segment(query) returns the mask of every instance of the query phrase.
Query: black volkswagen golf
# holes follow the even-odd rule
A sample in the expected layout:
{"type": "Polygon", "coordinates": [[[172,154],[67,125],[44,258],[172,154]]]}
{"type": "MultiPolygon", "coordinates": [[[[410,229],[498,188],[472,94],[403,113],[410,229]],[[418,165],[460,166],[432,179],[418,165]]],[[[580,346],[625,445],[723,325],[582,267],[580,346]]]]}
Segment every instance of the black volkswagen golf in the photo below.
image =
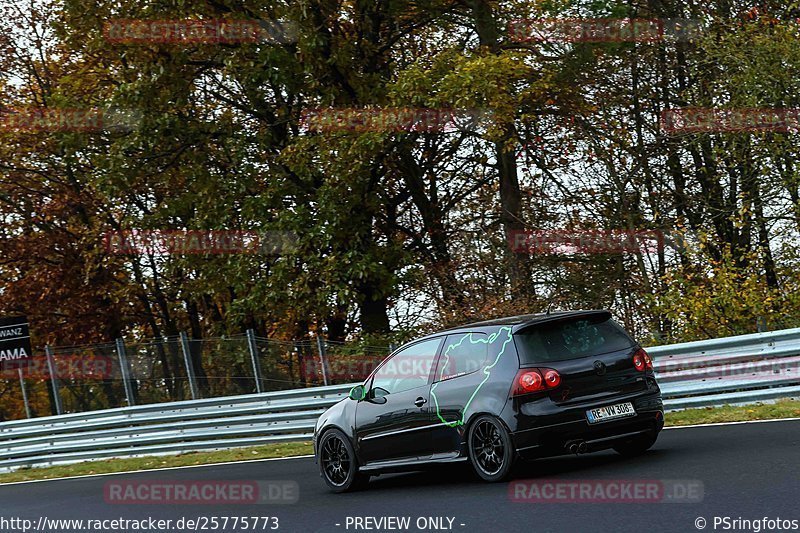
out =
{"type": "Polygon", "coordinates": [[[574,311],[548,314],[516,316],[466,325],[432,334],[405,345],[384,360],[362,385],[354,386],[348,398],[328,409],[317,422],[314,438],[315,455],[323,478],[332,491],[343,492],[365,485],[371,475],[394,471],[419,470],[428,465],[469,461],[480,478],[490,482],[507,479],[516,460],[611,449],[627,456],[642,453],[653,445],[664,424],[663,405],[650,357],[611,317],[609,311],[574,311]]]}

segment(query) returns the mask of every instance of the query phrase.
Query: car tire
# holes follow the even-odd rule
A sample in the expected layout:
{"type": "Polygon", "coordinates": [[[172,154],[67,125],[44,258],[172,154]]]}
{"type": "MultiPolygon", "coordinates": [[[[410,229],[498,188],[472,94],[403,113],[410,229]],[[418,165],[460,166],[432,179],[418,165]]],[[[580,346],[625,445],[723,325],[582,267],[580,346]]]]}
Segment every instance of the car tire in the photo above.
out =
{"type": "Polygon", "coordinates": [[[353,491],[365,488],[369,480],[369,475],[359,472],[358,465],[354,450],[349,438],[342,432],[336,429],[332,429],[325,432],[319,442],[318,463],[320,467],[320,474],[331,491],[338,493],[353,491]]]}
{"type": "Polygon", "coordinates": [[[467,442],[470,461],[476,474],[483,480],[487,482],[499,482],[509,478],[516,460],[516,453],[510,436],[505,426],[499,419],[486,415],[479,417],[470,425],[467,442]]]}
{"type": "Polygon", "coordinates": [[[652,447],[655,443],[657,439],[657,433],[650,433],[636,437],[631,440],[624,442],[613,447],[616,452],[625,457],[634,457],[642,454],[652,447]]]}

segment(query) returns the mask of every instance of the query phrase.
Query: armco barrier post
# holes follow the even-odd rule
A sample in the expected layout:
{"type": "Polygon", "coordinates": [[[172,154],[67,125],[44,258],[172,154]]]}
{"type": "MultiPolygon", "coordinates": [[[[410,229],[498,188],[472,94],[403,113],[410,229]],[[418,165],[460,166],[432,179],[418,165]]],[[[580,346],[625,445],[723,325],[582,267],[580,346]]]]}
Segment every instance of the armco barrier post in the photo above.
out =
{"type": "Polygon", "coordinates": [[[52,388],[53,396],[57,414],[61,415],[63,412],[55,365],[52,351],[49,345],[45,345],[45,351],[47,362],[52,388]]]}
{"type": "Polygon", "coordinates": [[[258,356],[258,351],[254,329],[248,329],[246,333],[249,351],[250,352],[256,386],[256,393],[262,393],[262,378],[260,362],[258,356]]]}
{"type": "Polygon", "coordinates": [[[189,340],[187,334],[184,332],[180,332],[180,340],[188,379],[190,387],[191,398],[194,400],[200,397],[198,392],[196,380],[190,349],[189,340]]]}
{"type": "Polygon", "coordinates": [[[18,368],[18,372],[20,385],[23,398],[26,415],[27,418],[32,418],[26,386],[23,374],[22,368],[18,368]]]}
{"type": "Polygon", "coordinates": [[[302,346],[299,342],[295,341],[292,345],[292,350],[297,354],[298,366],[298,373],[300,382],[302,387],[307,387],[308,385],[307,381],[308,381],[306,373],[306,366],[304,363],[304,354],[302,350],[302,346]]]}
{"type": "Polygon", "coordinates": [[[323,380],[324,385],[327,386],[328,382],[326,364],[326,357],[325,344],[321,336],[317,334],[316,338],[320,361],[321,369],[323,380]]]}
{"type": "Polygon", "coordinates": [[[122,338],[116,338],[116,349],[118,356],[125,393],[128,406],[135,406],[135,398],[133,390],[128,362],[124,342],[122,338]]]}

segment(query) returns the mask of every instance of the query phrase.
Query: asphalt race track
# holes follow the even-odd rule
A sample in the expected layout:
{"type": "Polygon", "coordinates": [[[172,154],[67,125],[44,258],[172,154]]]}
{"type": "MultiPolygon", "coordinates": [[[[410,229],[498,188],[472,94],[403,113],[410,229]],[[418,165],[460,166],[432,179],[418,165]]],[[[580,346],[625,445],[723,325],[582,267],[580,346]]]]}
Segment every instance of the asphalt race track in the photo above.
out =
{"type": "MultiPolygon", "coordinates": [[[[442,516],[452,519],[452,530],[491,532],[592,531],[699,531],[694,522],[700,517],[706,519],[706,531],[723,531],[722,523],[714,529],[714,516],[758,520],[765,518],[800,521],[800,420],[769,422],[673,429],[664,431],[655,447],[643,457],[624,459],[611,452],[543,460],[519,467],[515,480],[556,481],[607,480],[641,481],[688,480],[703,482],[702,502],[696,503],[536,503],[511,501],[508,483],[489,485],[475,481],[466,469],[450,467],[432,472],[390,475],[374,478],[367,491],[342,495],[327,493],[312,459],[307,458],[235,464],[0,486],[0,516],[37,520],[41,517],[86,519],[145,518],[177,519],[184,517],[278,516],[280,531],[300,532],[323,531],[395,531],[399,529],[375,529],[375,522],[365,523],[374,529],[354,528],[353,517],[410,517],[409,531],[419,531],[416,520],[442,516]],[[298,503],[283,505],[123,505],[106,503],[103,487],[110,481],[150,480],[295,480],[299,486],[298,503]]],[[[441,528],[422,530],[447,531],[448,519],[443,519],[441,528]]]]}

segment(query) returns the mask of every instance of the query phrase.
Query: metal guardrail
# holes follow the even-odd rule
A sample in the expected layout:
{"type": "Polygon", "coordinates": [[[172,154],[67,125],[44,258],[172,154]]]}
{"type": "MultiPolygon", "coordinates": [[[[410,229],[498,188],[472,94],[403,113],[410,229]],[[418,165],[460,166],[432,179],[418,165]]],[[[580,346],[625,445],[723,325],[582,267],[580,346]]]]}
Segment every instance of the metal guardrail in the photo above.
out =
{"type": "MultiPolygon", "coordinates": [[[[129,407],[5,422],[0,424],[0,469],[37,465],[68,463],[101,458],[162,454],[257,445],[267,443],[310,440],[317,417],[327,408],[346,396],[352,384],[258,394],[129,407]]],[[[648,348],[648,353],[653,356],[666,407],[670,410],[726,404],[739,404],[800,395],[800,328],[773,332],[648,348]]]]}
{"type": "Polygon", "coordinates": [[[0,423],[0,470],[31,465],[70,463],[99,458],[151,455],[258,445],[268,443],[310,440],[317,417],[326,409],[346,396],[351,386],[339,385],[249,395],[129,407],[13,421],[0,423]]]}
{"type": "Polygon", "coordinates": [[[647,348],[647,352],[654,358],[657,377],[662,390],[666,408],[670,410],[731,404],[743,404],[780,398],[800,396],[800,328],[647,348]]]}

